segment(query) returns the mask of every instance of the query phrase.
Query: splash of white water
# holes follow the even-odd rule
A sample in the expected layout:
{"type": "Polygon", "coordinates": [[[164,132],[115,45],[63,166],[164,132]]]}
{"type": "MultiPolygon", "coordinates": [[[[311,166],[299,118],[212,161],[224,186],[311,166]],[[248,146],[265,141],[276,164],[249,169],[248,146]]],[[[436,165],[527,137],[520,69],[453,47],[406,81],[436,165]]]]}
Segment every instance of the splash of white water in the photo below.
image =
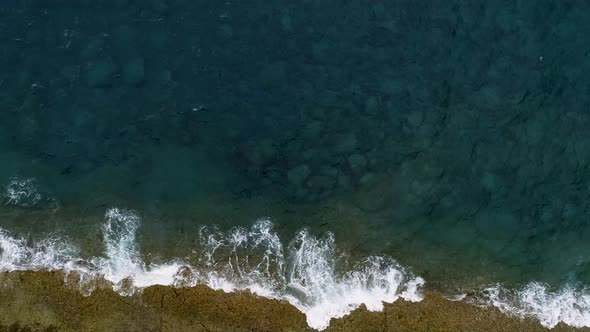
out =
{"type": "Polygon", "coordinates": [[[136,237],[140,222],[138,215],[129,210],[111,209],[106,212],[103,228],[104,255],[86,260],[80,259],[76,247],[56,236],[31,244],[0,229],[0,271],[27,270],[62,270],[79,274],[86,282],[94,278],[102,278],[111,282],[115,290],[124,295],[128,295],[139,289],[155,284],[171,286],[205,284],[215,289],[222,289],[226,291],[249,290],[261,296],[287,300],[307,315],[308,325],[318,329],[327,328],[331,318],[342,317],[364,303],[369,310],[383,310],[383,302],[393,302],[400,298],[411,301],[421,301],[420,289],[425,281],[418,277],[414,278],[392,259],[383,257],[369,257],[347,271],[339,272],[338,265],[345,262],[345,256],[337,251],[333,235],[329,234],[322,238],[314,237],[308,230],[300,230],[285,250],[269,219],[258,221],[249,229],[238,227],[224,233],[211,226],[201,229],[199,236],[202,247],[198,254],[198,267],[179,260],[147,265],[142,259],[136,237]]]}
{"type": "Polygon", "coordinates": [[[590,327],[590,290],[586,289],[578,289],[567,286],[555,291],[551,291],[548,286],[537,282],[532,282],[519,289],[507,289],[498,285],[486,289],[485,304],[492,305],[498,308],[504,313],[522,318],[529,317],[535,318],[539,320],[543,326],[550,328],[554,327],[561,322],[574,327],[590,327]]]}
{"type": "Polygon", "coordinates": [[[5,188],[4,195],[4,204],[9,205],[15,205],[19,206],[28,207],[36,205],[43,198],[37,189],[36,182],[34,178],[25,178],[13,177],[5,188]]]}

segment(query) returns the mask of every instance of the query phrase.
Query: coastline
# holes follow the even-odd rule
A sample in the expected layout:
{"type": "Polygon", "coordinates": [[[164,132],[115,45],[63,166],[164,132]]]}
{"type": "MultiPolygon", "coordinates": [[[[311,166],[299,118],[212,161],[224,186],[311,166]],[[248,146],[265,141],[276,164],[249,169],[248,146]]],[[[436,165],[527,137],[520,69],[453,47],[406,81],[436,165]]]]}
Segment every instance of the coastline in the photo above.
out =
{"type": "MultiPolygon", "coordinates": [[[[42,271],[0,272],[0,327],[0,331],[315,331],[307,326],[305,315],[287,302],[263,298],[247,292],[226,293],[203,285],[187,288],[176,288],[165,286],[152,286],[127,297],[120,296],[106,285],[97,287],[90,296],[84,297],[75,283],[65,284],[63,273],[42,271]]],[[[363,307],[340,319],[333,319],[326,331],[550,331],[531,318],[523,320],[503,314],[496,308],[481,308],[462,301],[451,301],[443,298],[439,293],[427,292],[422,302],[408,302],[401,299],[391,304],[385,304],[383,312],[369,312],[363,307]]],[[[576,329],[561,323],[551,331],[590,331],[590,329],[576,329]]]]}

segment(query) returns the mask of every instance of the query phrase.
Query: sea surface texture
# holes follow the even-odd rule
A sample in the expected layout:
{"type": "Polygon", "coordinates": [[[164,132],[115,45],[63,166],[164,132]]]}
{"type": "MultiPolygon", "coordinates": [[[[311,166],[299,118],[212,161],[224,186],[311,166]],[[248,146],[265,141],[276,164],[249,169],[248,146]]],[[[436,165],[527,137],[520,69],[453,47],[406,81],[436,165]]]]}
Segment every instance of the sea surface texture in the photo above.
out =
{"type": "Polygon", "coordinates": [[[155,283],[180,287],[201,284],[228,291],[248,289],[262,296],[286,300],[306,314],[309,325],[320,330],[364,303],[369,310],[382,310],[382,301],[420,301],[425,290],[437,291],[450,298],[496,307],[509,314],[536,319],[549,328],[561,322],[577,327],[590,326],[590,26],[588,2],[564,0],[457,1],[323,0],[280,1],[128,0],[19,0],[2,2],[0,16],[0,270],[65,270],[87,295],[104,279],[122,294],[131,294],[155,283]]]}

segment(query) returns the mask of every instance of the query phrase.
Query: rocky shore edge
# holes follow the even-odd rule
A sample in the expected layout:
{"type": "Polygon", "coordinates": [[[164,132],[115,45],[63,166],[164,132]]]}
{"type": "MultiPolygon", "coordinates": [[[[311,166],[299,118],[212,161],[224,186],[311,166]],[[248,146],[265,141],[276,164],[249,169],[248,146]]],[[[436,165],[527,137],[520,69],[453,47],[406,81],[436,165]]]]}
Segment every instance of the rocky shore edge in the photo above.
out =
{"type": "MultiPolygon", "coordinates": [[[[0,332],[9,331],[314,331],[306,325],[306,316],[287,302],[262,298],[247,292],[226,293],[203,285],[194,287],[178,288],[163,286],[151,286],[131,296],[121,296],[108,287],[99,287],[89,296],[83,296],[77,284],[64,283],[64,273],[43,271],[0,272],[0,332]]],[[[338,319],[333,319],[327,331],[548,331],[535,320],[523,320],[505,315],[495,308],[481,308],[462,301],[450,301],[436,293],[428,292],[423,301],[415,303],[399,300],[392,304],[385,304],[384,312],[369,312],[363,307],[357,309],[351,315],[338,319]]],[[[584,329],[576,329],[560,324],[552,331],[580,331],[584,329]]]]}

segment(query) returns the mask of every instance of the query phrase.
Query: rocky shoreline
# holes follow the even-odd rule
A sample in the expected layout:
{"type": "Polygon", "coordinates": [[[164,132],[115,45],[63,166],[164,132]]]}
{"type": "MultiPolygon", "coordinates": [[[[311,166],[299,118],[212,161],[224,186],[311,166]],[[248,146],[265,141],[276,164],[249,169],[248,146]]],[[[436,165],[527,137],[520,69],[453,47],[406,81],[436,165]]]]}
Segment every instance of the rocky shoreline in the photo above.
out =
{"type": "MultiPolygon", "coordinates": [[[[213,290],[205,286],[186,288],[176,288],[160,286],[149,287],[129,297],[123,297],[107,287],[98,287],[90,296],[84,297],[77,287],[64,283],[64,275],[59,272],[23,272],[0,273],[0,331],[314,331],[306,325],[305,315],[286,302],[262,298],[246,292],[230,293],[213,290]]],[[[435,293],[427,293],[424,300],[416,303],[400,300],[392,304],[386,304],[383,312],[370,312],[362,307],[356,310],[350,315],[340,319],[333,319],[327,331],[541,331],[548,330],[535,321],[506,316],[494,308],[480,308],[461,301],[450,301],[435,293]]],[[[552,330],[559,331],[590,330],[586,329],[574,329],[561,324],[552,330]]]]}

